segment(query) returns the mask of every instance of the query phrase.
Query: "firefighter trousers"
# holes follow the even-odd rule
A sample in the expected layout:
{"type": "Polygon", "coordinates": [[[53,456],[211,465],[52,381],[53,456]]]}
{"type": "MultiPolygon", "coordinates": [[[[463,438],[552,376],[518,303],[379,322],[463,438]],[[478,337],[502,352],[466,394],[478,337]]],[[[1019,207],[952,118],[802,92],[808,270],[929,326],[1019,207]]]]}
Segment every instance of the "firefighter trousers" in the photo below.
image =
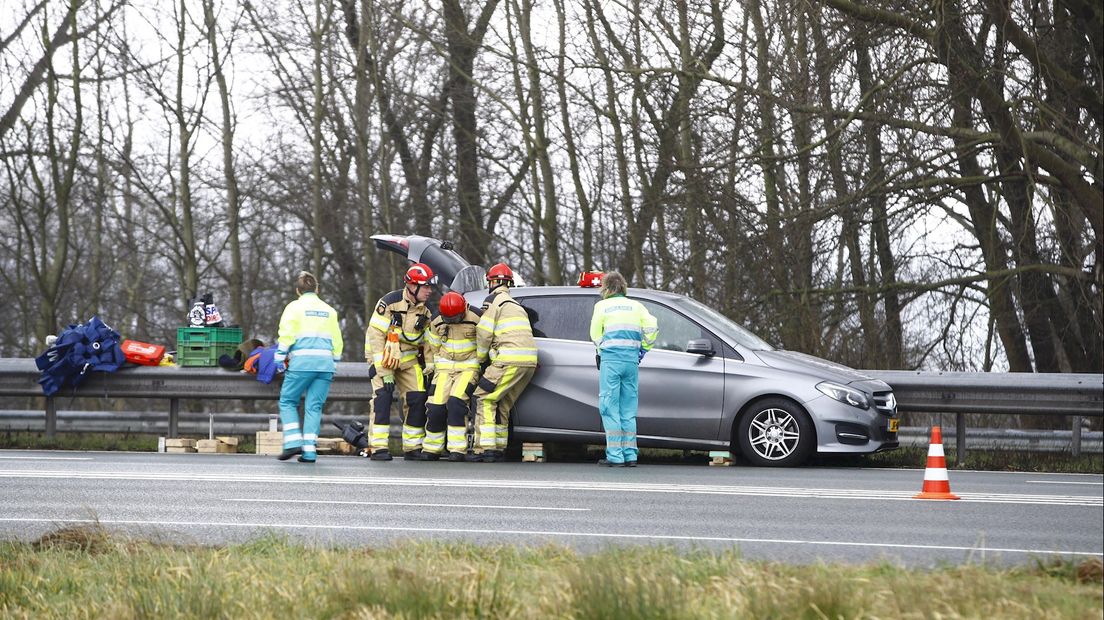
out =
{"type": "Polygon", "coordinates": [[[446,446],[446,430],[447,432],[447,451],[463,454],[467,449],[467,416],[469,409],[469,396],[474,386],[474,380],[478,373],[476,370],[440,371],[435,375],[427,409],[427,419],[423,451],[439,455],[446,446]]]}
{"type": "Polygon", "coordinates": [[[478,453],[489,450],[505,451],[508,441],[509,417],[511,409],[535,373],[536,368],[503,365],[498,363],[493,363],[486,370],[478,382],[474,395],[476,402],[476,417],[474,451],[478,453]]]}
{"type": "Polygon", "coordinates": [[[426,387],[424,375],[420,366],[414,365],[408,368],[394,370],[395,382],[388,387],[379,374],[372,379],[373,397],[372,401],[373,419],[371,430],[371,446],[374,451],[388,449],[391,409],[392,403],[397,399],[401,404],[403,425],[402,436],[402,448],[404,452],[416,451],[422,448],[426,422],[426,387]]]}

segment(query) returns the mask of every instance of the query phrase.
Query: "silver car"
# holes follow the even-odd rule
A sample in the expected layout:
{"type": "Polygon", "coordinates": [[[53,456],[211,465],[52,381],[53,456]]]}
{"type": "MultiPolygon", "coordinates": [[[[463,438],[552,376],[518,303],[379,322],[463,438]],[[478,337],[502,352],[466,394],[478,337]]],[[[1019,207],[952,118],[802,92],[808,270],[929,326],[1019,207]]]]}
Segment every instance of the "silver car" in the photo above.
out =
{"type": "MultiPolygon", "coordinates": [[[[642,302],[658,320],[658,342],[642,361],[639,378],[638,445],[645,447],[730,451],[759,466],[793,466],[803,464],[815,453],[870,453],[898,447],[896,402],[890,386],[850,368],[808,355],[776,349],[722,314],[686,296],[648,289],[630,289],[629,296],[642,302]]],[[[604,437],[597,407],[598,381],[594,346],[588,335],[592,308],[599,298],[595,288],[559,286],[516,286],[510,292],[529,312],[539,349],[539,368],[511,415],[511,442],[535,441],[604,444],[604,437]]],[[[481,267],[470,265],[446,243],[425,237],[374,235],[378,247],[397,252],[414,261],[425,262],[438,274],[442,289],[458,290],[477,308],[487,293],[481,267]]]]}

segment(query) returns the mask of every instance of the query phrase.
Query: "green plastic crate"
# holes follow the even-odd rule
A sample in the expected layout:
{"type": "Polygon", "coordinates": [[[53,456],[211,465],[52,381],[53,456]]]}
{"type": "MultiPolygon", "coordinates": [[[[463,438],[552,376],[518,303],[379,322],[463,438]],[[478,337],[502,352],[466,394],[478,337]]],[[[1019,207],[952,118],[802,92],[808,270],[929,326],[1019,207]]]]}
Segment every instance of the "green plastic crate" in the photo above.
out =
{"type": "Polygon", "coordinates": [[[242,341],[242,333],[241,328],[221,328],[185,327],[178,330],[176,361],[180,366],[217,366],[219,357],[224,354],[232,355],[242,341]]]}

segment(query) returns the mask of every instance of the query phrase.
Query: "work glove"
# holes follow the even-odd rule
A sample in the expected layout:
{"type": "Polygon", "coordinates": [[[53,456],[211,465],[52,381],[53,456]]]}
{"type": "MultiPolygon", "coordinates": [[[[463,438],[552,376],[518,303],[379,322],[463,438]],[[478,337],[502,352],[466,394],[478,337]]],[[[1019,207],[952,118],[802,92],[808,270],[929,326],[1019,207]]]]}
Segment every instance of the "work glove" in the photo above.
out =
{"type": "Polygon", "coordinates": [[[435,374],[435,364],[431,362],[424,365],[423,374],[427,376],[431,376],[435,374]]]}
{"type": "Polygon", "coordinates": [[[286,370],[286,365],[283,363],[278,363],[275,370],[277,374],[281,374],[285,372],[286,370]]]}
{"type": "Polygon", "coordinates": [[[646,353],[646,351],[642,349],[639,350],[638,359],[638,365],[643,360],[646,353]]]}
{"type": "Polygon", "coordinates": [[[395,388],[395,379],[393,374],[391,374],[382,376],[383,384],[384,384],[382,389],[393,393],[395,388]]]}
{"type": "Polygon", "coordinates": [[[596,368],[600,369],[601,359],[600,354],[595,354],[595,356],[596,368]]]}

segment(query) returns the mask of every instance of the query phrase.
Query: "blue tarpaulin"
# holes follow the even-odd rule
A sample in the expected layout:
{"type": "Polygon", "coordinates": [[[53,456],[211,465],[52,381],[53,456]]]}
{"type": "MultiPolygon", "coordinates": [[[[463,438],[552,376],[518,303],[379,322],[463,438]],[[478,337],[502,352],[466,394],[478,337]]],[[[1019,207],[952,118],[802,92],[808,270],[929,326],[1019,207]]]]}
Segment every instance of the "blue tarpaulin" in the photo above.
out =
{"type": "Polygon", "coordinates": [[[121,336],[95,315],[85,323],[72,325],[60,333],[56,342],[35,360],[41,374],[38,381],[46,396],[51,396],[66,386],[76,387],[84,380],[89,371],[116,371],[126,360],[120,345],[121,336]]]}

